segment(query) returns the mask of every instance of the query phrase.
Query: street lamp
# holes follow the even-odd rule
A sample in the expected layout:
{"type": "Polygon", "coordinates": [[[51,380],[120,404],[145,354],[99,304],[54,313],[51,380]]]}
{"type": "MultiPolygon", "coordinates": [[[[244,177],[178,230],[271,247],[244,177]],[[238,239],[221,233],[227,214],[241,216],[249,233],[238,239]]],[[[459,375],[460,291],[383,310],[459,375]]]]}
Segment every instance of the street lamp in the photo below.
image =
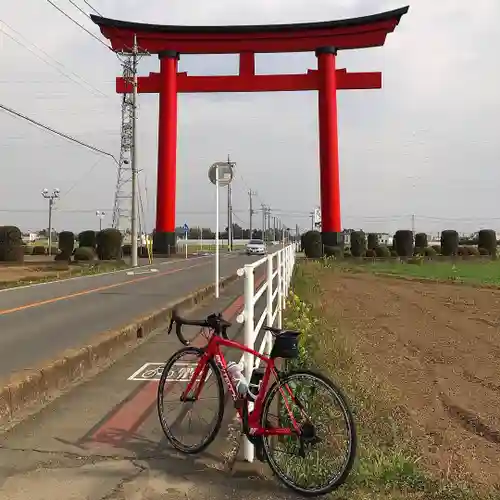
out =
{"type": "Polygon", "coordinates": [[[99,219],[99,229],[101,232],[102,228],[102,221],[106,214],[105,213],[105,212],[97,210],[96,213],[96,215],[99,219]]]}
{"type": "Polygon", "coordinates": [[[60,197],[60,190],[56,188],[50,193],[48,189],[44,188],[41,193],[44,198],[48,200],[49,207],[48,220],[48,255],[51,256],[52,248],[52,212],[54,204],[56,199],[60,197]]]}

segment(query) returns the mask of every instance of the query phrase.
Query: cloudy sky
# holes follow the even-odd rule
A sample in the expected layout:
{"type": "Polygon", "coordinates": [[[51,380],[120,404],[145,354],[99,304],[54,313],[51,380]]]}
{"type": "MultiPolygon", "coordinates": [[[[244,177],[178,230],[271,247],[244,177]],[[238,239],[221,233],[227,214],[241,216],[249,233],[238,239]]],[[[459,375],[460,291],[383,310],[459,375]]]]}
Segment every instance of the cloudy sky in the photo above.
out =
{"type": "MultiPolygon", "coordinates": [[[[500,65],[498,61],[500,1],[496,0],[410,0],[410,10],[383,48],[340,53],[338,65],[353,71],[383,71],[383,90],[341,92],[339,102],[343,226],[388,231],[411,227],[411,214],[415,215],[416,230],[437,231],[448,228],[466,231],[482,227],[500,228],[500,147],[497,121],[500,114],[500,65]]],[[[288,226],[309,227],[308,213],[319,203],[319,178],[317,132],[317,97],[315,93],[182,95],[179,102],[179,127],[177,224],[214,226],[214,190],[207,180],[207,166],[230,153],[239,170],[234,185],[235,220],[248,227],[248,187],[258,192],[255,202],[269,204],[288,226]]],[[[120,99],[114,92],[114,79],[121,69],[115,56],[45,0],[18,0],[4,3],[0,16],[0,103],[109,152],[119,155],[120,99]]],[[[46,203],[40,194],[42,188],[59,188],[62,194],[54,220],[55,228],[78,230],[98,225],[95,210],[105,210],[110,223],[117,169],[113,162],[4,113],[0,112],[0,148],[2,175],[0,186],[0,224],[17,224],[26,230],[46,227],[46,203]]],[[[246,24],[318,21],[372,14],[406,5],[404,0],[88,0],[105,17],[168,24],[246,24]]],[[[154,227],[157,144],[157,96],[145,95],[139,97],[139,153],[142,195],[148,230],[154,227]]],[[[300,73],[317,66],[314,54],[258,55],[258,73],[300,73]]],[[[237,73],[237,56],[182,56],[179,70],[201,75],[237,73]]],[[[99,29],[68,0],[51,1],[100,38],[99,29]]],[[[156,56],[141,59],[140,74],[159,68],[156,56]]],[[[91,11],[84,0],[72,0],[87,13],[91,11]]]]}

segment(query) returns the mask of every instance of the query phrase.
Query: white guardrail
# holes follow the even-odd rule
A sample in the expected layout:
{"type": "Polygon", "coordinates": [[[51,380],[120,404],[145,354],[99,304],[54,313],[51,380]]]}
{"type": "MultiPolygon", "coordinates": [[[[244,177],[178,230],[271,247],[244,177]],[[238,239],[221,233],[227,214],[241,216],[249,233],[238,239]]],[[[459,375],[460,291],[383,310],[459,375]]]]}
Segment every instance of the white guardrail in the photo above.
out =
{"type": "MultiPolygon", "coordinates": [[[[237,317],[237,323],[244,323],[244,344],[262,354],[269,355],[273,344],[273,335],[266,331],[259,349],[255,348],[256,339],[263,325],[282,328],[282,313],[286,306],[286,299],[288,295],[295,261],[296,244],[291,244],[259,260],[249,264],[238,270],[238,276],[244,276],[244,312],[237,317]],[[255,289],[255,269],[265,265],[266,267],[265,279],[262,284],[255,289]],[[265,293],[266,304],[257,322],[255,315],[256,304],[265,293]]],[[[244,361],[244,373],[246,380],[250,381],[253,370],[259,366],[261,360],[249,353],[245,353],[242,357],[244,361]]],[[[253,462],[254,456],[254,446],[245,438],[244,443],[244,458],[249,462],[253,462]]]]}

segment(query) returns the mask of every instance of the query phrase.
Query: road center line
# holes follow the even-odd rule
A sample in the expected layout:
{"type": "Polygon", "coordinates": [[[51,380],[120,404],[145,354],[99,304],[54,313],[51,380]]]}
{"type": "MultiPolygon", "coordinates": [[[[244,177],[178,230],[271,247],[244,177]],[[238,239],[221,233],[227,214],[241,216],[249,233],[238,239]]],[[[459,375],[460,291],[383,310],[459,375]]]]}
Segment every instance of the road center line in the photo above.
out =
{"type": "Polygon", "coordinates": [[[206,265],[210,262],[204,262],[182,268],[180,269],[174,269],[138,277],[122,282],[112,284],[89,289],[83,290],[82,291],[45,300],[30,303],[9,309],[0,310],[0,316],[4,316],[10,314],[45,305],[86,295],[111,289],[160,277],[173,274],[206,265]]]}

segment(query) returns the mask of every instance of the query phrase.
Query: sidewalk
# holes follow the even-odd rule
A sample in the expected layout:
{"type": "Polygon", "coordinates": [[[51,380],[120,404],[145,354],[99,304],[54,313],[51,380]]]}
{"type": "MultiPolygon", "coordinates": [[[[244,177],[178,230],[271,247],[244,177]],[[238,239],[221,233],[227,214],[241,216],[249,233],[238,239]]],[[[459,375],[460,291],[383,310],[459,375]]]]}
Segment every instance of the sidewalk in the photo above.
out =
{"type": "MultiPolygon", "coordinates": [[[[125,500],[235,499],[282,500],[296,498],[273,479],[263,477],[257,481],[262,464],[243,464],[238,461],[232,472],[224,471],[226,453],[232,445],[227,439],[228,423],[235,417],[232,402],[228,403],[220,436],[203,454],[192,456],[177,454],[165,440],[156,414],[156,396],[157,386],[155,369],[181,347],[174,333],[167,338],[165,325],[163,333],[152,338],[104,372],[53,402],[37,415],[0,437],[0,498],[8,500],[53,500],[57,498],[68,500],[125,500]]],[[[192,317],[202,317],[213,311],[229,310],[233,326],[229,333],[232,338],[241,338],[243,328],[233,321],[243,305],[242,298],[237,299],[243,288],[239,280],[225,290],[218,301],[213,301],[185,315],[192,317]]],[[[232,359],[240,357],[236,352],[232,359]]]]}

